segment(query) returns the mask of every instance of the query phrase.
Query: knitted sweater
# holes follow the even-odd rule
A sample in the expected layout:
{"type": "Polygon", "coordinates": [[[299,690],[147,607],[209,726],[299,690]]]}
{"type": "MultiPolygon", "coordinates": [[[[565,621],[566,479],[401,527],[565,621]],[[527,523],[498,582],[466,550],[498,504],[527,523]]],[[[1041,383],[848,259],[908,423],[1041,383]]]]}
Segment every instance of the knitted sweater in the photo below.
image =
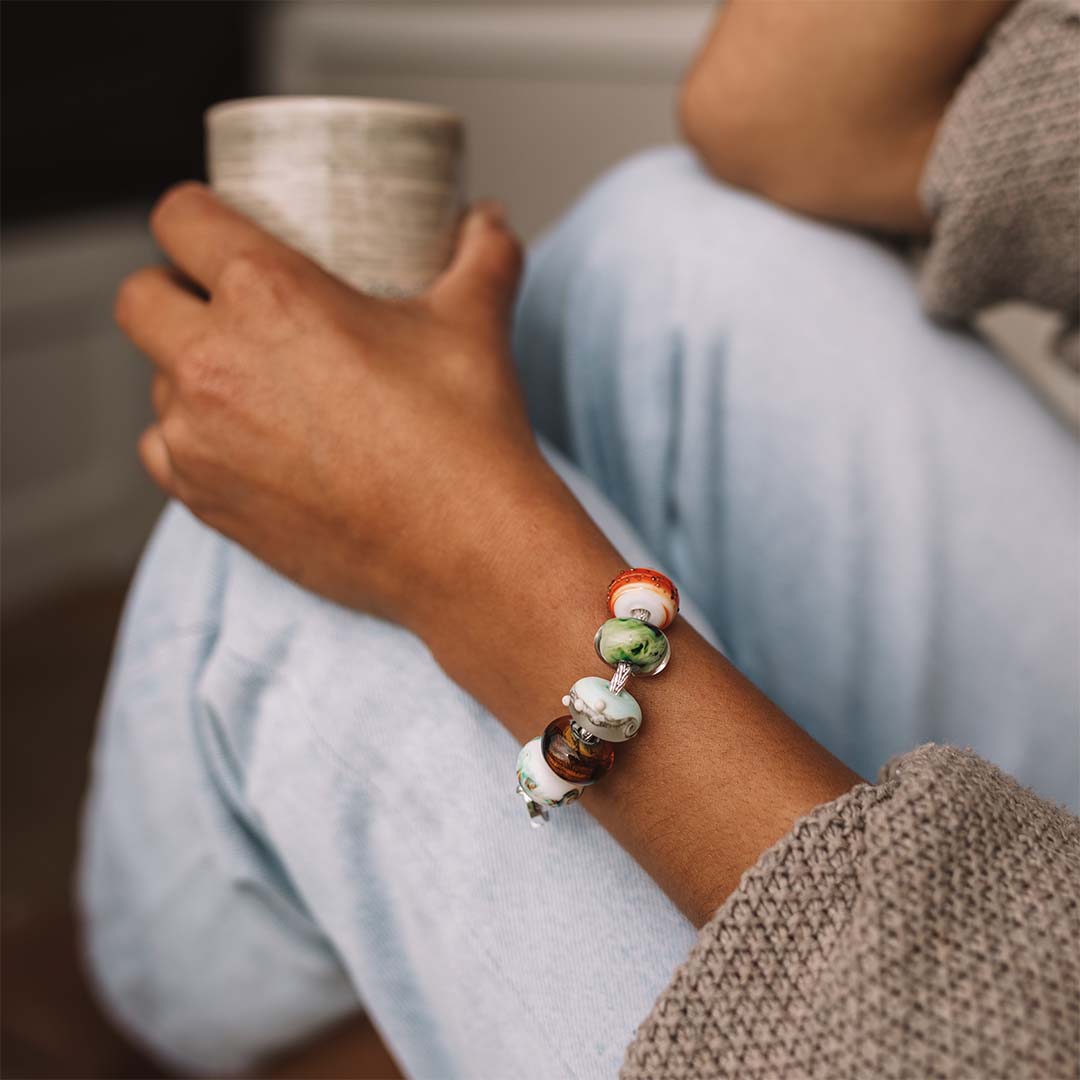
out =
{"type": "Polygon", "coordinates": [[[1080,820],[1041,799],[969,751],[928,745],[890,763],[876,786],[864,785],[807,815],[743,877],[739,887],[701,931],[697,945],[638,1031],[621,1071],[622,1080],[676,1080],[719,1077],[756,1078],[1031,1078],[1076,1077],[1080,1068],[1080,820]]]}
{"type": "Polygon", "coordinates": [[[1080,0],[1023,0],[997,25],[955,94],[937,134],[920,184],[920,195],[934,225],[930,244],[920,271],[919,289],[925,310],[936,317],[966,321],[1001,301],[1024,300],[1060,315],[1064,329],[1042,364],[1027,365],[1023,371],[1068,421],[1080,428],[1080,352],[1077,348],[1077,325],[1080,320],[1080,0]]]}

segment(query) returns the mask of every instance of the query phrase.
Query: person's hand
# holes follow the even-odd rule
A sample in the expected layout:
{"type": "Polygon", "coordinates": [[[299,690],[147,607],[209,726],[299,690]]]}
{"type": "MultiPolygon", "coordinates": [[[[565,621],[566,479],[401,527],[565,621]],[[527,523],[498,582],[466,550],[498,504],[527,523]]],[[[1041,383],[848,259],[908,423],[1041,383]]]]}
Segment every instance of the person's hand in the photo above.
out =
{"type": "Polygon", "coordinates": [[[475,574],[497,541],[499,518],[548,482],[547,469],[532,438],[509,356],[507,325],[520,271],[520,248],[495,209],[479,208],[465,219],[452,265],[422,298],[389,302],[360,295],[220,202],[206,187],[189,182],[168,191],[154,210],[150,225],[176,270],[148,266],[123,281],[116,300],[116,320],[156,367],[152,398],[158,420],[140,439],[139,455],[154,481],[206,522],[291,578],[333,599],[403,622],[457,574],[475,574]]]}

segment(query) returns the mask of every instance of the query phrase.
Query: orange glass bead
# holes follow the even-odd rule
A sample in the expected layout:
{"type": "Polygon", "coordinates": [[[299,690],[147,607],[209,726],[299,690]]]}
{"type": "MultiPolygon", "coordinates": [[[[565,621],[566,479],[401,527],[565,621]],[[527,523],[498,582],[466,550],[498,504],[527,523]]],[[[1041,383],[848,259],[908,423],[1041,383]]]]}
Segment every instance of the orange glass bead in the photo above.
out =
{"type": "Polygon", "coordinates": [[[614,761],[614,747],[612,743],[602,740],[587,742],[579,738],[573,729],[571,717],[565,716],[552,721],[545,730],[542,739],[542,749],[544,760],[553,772],[563,780],[582,785],[594,783],[609,771],[614,761]]]}
{"type": "Polygon", "coordinates": [[[655,570],[647,568],[631,568],[621,572],[609,585],[607,597],[609,610],[614,618],[640,618],[663,631],[676,619],[679,608],[678,590],[669,578],[655,570]],[[647,612],[647,617],[640,613],[647,612]]]}

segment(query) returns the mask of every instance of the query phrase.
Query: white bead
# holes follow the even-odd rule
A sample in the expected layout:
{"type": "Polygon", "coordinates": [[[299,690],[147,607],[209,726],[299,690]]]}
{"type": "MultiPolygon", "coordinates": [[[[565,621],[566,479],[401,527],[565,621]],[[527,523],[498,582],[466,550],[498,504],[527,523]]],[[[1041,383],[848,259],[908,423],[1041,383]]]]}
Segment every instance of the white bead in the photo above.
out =
{"type": "Polygon", "coordinates": [[[542,749],[542,737],[536,737],[524,745],[520,750],[517,761],[517,776],[519,785],[533,801],[544,806],[561,806],[580,798],[582,787],[567,781],[557,775],[544,760],[542,749]]]}
{"type": "Polygon", "coordinates": [[[612,610],[615,617],[620,618],[638,617],[632,614],[635,610],[642,609],[650,612],[646,621],[657,627],[664,627],[674,620],[676,613],[674,602],[658,593],[654,588],[646,585],[626,585],[619,589],[612,602],[612,610]]]}
{"type": "Polygon", "coordinates": [[[578,679],[561,701],[568,707],[572,719],[577,725],[590,734],[610,742],[626,741],[637,733],[642,723],[642,711],[635,699],[625,690],[616,695],[611,692],[607,679],[594,676],[578,679]]]}

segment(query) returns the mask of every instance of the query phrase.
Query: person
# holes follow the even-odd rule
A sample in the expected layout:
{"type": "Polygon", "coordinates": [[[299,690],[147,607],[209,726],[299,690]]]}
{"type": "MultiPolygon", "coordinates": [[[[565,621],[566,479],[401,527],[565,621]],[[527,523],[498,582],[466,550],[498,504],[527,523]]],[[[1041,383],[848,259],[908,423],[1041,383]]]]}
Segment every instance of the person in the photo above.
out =
{"type": "MultiPolygon", "coordinates": [[[[131,591],[108,689],[87,817],[81,886],[91,964],[113,1014],[162,1058],[183,1070],[241,1070],[364,1006],[412,1077],[624,1076],[1071,1075],[1076,1067],[1079,822],[1053,799],[1077,802],[1077,443],[1020,379],[969,331],[925,316],[906,259],[876,234],[932,231],[927,267],[939,266],[972,210],[946,175],[932,212],[919,194],[963,134],[1011,55],[1076,67],[1076,7],[1046,0],[950,5],[726,4],[684,87],[681,113],[691,146],[648,152],[605,176],[533,250],[519,291],[520,251],[498,207],[482,204],[466,217],[451,266],[422,298],[386,302],[355,293],[191,183],[165,194],[150,223],[172,266],[138,271],[118,293],[117,321],[153,362],[156,421],[138,447],[149,474],[172,497],[131,591]],[[512,786],[517,745],[543,731],[573,679],[598,670],[592,644],[607,582],[626,565],[664,567],[691,601],[669,632],[673,661],[663,678],[634,680],[647,722],[607,777],[534,834],[512,786]]],[[[1047,170],[1009,221],[1015,295],[1049,259],[1058,283],[1072,257],[1054,229],[1024,249],[1016,230],[1062,205],[1047,170]]],[[[1020,116],[1024,162],[1077,151],[1020,116]]],[[[1074,107],[1060,83],[1043,108],[1074,107]]],[[[996,242],[994,212],[975,234],[996,242]]]]}

